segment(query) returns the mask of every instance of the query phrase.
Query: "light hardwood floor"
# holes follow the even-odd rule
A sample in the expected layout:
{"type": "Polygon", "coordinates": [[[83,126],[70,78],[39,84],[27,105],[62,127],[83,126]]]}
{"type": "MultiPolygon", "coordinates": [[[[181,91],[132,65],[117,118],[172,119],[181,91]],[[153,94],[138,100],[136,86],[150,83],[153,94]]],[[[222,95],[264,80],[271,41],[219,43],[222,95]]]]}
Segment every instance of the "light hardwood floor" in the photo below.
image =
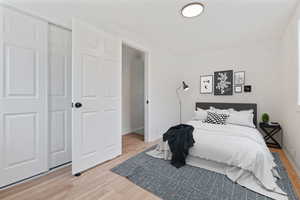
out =
{"type": "MultiPolygon", "coordinates": [[[[3,200],[78,200],[140,200],[154,200],[159,198],[137,186],[126,179],[111,172],[110,169],[126,160],[132,156],[155,144],[155,143],[144,144],[142,136],[135,134],[130,134],[123,137],[123,154],[119,157],[96,167],[84,173],[79,177],[75,177],[71,175],[70,167],[63,168],[47,175],[36,179],[13,187],[5,190],[0,191],[0,199],[3,200]]],[[[300,180],[282,150],[272,150],[273,151],[279,152],[281,158],[286,168],[291,179],[296,192],[300,198],[300,180]]]]}

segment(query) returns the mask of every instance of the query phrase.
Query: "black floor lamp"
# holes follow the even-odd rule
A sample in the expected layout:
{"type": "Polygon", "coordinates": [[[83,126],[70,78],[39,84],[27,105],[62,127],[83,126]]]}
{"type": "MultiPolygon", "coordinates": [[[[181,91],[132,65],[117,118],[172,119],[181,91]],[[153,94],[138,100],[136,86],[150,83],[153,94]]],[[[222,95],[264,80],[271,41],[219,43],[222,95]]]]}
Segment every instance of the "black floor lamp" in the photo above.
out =
{"type": "Polygon", "coordinates": [[[180,125],[182,122],[182,103],[181,98],[179,92],[182,88],[183,91],[185,91],[189,90],[189,86],[183,81],[181,86],[176,89],[177,97],[179,102],[180,116],[180,125]]]}

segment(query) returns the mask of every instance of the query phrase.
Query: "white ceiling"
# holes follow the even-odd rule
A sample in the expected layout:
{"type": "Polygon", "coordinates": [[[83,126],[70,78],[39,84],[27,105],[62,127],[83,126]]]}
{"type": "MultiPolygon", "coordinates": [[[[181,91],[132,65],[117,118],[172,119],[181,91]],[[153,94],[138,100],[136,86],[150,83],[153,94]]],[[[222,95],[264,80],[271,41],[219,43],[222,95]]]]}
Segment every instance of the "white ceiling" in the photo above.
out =
{"type": "Polygon", "coordinates": [[[64,23],[70,24],[72,16],[79,17],[101,27],[104,23],[116,27],[127,32],[133,33],[146,41],[159,45],[177,54],[188,54],[210,49],[219,49],[234,46],[243,42],[250,42],[263,40],[269,38],[280,37],[284,30],[292,13],[295,9],[298,0],[197,0],[205,5],[205,10],[203,14],[197,18],[191,19],[183,18],[180,14],[180,9],[187,3],[193,2],[191,0],[6,0],[8,2],[39,13],[43,13],[44,16],[56,18],[58,20],[64,19],[64,23]]]}

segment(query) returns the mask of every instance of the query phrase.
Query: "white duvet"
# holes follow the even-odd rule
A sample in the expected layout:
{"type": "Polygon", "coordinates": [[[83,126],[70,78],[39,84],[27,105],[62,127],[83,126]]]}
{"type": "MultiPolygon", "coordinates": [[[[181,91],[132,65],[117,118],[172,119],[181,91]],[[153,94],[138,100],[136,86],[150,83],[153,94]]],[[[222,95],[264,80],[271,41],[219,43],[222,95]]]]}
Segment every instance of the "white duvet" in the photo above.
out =
{"type": "MultiPolygon", "coordinates": [[[[224,174],[233,181],[256,192],[277,200],[284,200],[288,199],[285,192],[280,189],[276,183],[276,179],[279,178],[278,174],[274,168],[276,166],[272,155],[266,145],[263,138],[257,129],[234,125],[219,125],[204,123],[200,121],[191,121],[187,124],[194,126],[193,136],[195,140],[194,147],[190,148],[189,155],[187,159],[187,164],[208,169],[220,173],[224,174]]],[[[155,156],[156,152],[163,149],[158,147],[154,152],[150,152],[149,155],[155,156]]]]}

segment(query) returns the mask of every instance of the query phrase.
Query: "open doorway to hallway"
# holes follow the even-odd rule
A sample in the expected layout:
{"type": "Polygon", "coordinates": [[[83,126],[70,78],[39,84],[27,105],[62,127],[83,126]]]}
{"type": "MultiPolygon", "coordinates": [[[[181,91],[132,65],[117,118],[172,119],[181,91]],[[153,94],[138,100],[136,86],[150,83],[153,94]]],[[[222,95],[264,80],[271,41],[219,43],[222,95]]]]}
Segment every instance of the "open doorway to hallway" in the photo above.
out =
{"type": "Polygon", "coordinates": [[[122,134],[125,135],[131,134],[136,135],[136,138],[144,141],[145,125],[145,53],[142,51],[125,44],[122,44],[122,134]]]}

